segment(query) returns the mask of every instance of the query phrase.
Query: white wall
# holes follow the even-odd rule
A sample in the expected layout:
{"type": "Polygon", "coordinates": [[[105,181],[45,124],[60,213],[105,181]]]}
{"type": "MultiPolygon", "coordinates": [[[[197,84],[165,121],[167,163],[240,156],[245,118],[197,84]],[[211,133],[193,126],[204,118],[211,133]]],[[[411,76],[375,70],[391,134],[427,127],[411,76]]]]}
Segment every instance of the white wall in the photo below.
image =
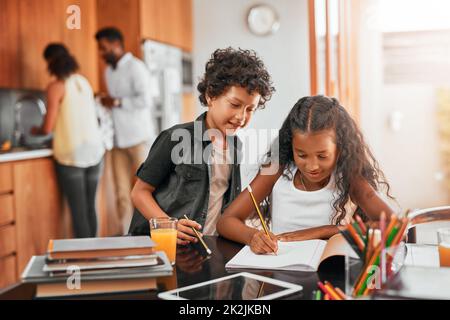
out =
{"type": "Polygon", "coordinates": [[[403,208],[423,208],[448,205],[450,200],[443,186],[443,182],[438,179],[442,169],[440,161],[439,138],[437,132],[436,107],[436,88],[428,84],[391,84],[387,85],[383,83],[383,69],[384,65],[382,48],[383,44],[380,26],[370,23],[370,15],[378,0],[363,0],[361,9],[362,17],[360,44],[361,88],[361,126],[363,132],[391,185],[393,194],[403,208]],[[395,111],[400,111],[404,116],[400,132],[395,131],[388,125],[391,114],[395,111]]]}
{"type": "MultiPolygon", "coordinates": [[[[309,94],[309,53],[307,0],[202,0],[194,0],[194,52],[193,56],[194,68],[194,78],[196,82],[202,76],[205,64],[214,50],[218,48],[231,47],[255,50],[263,60],[272,76],[277,91],[265,109],[256,113],[249,127],[256,128],[279,128],[288,112],[299,98],[309,94]],[[250,33],[246,25],[246,14],[251,6],[263,2],[269,4],[276,9],[280,17],[281,26],[276,34],[266,37],[258,37],[250,33]]],[[[198,112],[203,110],[198,102],[198,112]]]]}
{"type": "MultiPolygon", "coordinates": [[[[248,128],[253,129],[279,129],[283,121],[297,100],[310,93],[309,76],[309,45],[307,0],[194,0],[194,46],[193,51],[194,79],[197,83],[204,71],[205,64],[214,50],[218,48],[231,47],[255,50],[264,62],[272,77],[276,92],[263,110],[257,110],[248,128]],[[259,3],[267,3],[276,9],[280,18],[280,28],[276,34],[265,37],[259,37],[252,34],[248,29],[246,23],[246,15],[251,6],[259,3]]],[[[244,160],[244,164],[241,168],[243,188],[247,185],[257,171],[257,165],[253,160],[249,161],[244,160]]],[[[251,156],[258,152],[257,158],[267,150],[267,145],[261,144],[256,152],[246,150],[246,154],[251,156]]],[[[197,107],[198,113],[204,112],[205,108],[201,106],[197,98],[197,107]]],[[[247,143],[243,142],[248,146],[253,144],[247,143]]]]}

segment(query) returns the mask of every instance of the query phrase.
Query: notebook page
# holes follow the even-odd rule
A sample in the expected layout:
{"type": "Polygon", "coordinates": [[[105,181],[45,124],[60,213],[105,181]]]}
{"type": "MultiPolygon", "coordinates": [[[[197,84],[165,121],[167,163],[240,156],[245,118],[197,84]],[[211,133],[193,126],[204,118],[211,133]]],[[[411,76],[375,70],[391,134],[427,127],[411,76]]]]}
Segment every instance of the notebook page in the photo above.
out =
{"type": "Polygon", "coordinates": [[[226,264],[226,268],[246,268],[269,269],[300,270],[317,270],[321,255],[326,245],[326,241],[320,240],[308,240],[310,241],[292,242],[278,242],[279,249],[276,256],[275,254],[260,255],[254,254],[251,250],[249,246],[246,246],[226,264]]]}

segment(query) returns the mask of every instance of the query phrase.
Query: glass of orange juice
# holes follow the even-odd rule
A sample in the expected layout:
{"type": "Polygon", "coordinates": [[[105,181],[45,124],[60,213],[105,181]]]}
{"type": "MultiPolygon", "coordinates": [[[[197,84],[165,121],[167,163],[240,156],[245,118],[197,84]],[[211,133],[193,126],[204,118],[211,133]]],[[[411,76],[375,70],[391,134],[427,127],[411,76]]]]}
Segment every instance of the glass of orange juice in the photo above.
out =
{"type": "Polygon", "coordinates": [[[443,229],[438,229],[438,238],[440,266],[443,267],[450,267],[450,228],[441,228],[443,229]]]}
{"type": "Polygon", "coordinates": [[[177,224],[178,220],[175,218],[166,217],[168,218],[153,218],[149,220],[151,233],[151,238],[156,244],[155,251],[164,251],[172,265],[175,265],[176,255],[177,231],[177,224]]]}

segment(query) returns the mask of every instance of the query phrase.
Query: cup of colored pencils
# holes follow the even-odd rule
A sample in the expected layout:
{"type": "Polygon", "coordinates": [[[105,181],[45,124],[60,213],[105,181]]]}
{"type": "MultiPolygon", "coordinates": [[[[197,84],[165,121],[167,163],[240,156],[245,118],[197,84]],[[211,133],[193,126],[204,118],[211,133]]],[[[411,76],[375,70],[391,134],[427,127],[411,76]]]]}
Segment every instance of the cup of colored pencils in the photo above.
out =
{"type": "Polygon", "coordinates": [[[374,290],[381,289],[384,284],[397,272],[403,263],[396,258],[400,254],[404,257],[404,244],[402,241],[406,234],[409,221],[407,217],[403,218],[393,215],[388,220],[386,215],[383,211],[380,216],[379,227],[373,229],[369,224],[365,224],[357,214],[355,220],[340,232],[360,258],[363,266],[357,279],[352,288],[352,296],[356,298],[366,296],[372,294],[374,290]]]}

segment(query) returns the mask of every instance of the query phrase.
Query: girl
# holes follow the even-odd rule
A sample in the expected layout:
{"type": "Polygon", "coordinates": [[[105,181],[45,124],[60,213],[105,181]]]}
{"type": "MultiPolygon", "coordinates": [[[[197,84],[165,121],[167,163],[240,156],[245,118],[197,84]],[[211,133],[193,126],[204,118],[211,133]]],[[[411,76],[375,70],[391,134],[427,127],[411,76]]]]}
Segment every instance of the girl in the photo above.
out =
{"type": "Polygon", "coordinates": [[[263,107],[274,91],[270,77],[263,63],[253,51],[228,48],[216,50],[206,65],[204,76],[198,86],[200,102],[209,109],[199,116],[196,121],[177,125],[162,132],[153,145],[146,161],[142,164],[137,173],[137,181],[132,192],[132,199],[136,209],[130,227],[130,234],[135,235],[150,234],[148,219],[168,216],[178,218],[177,243],[183,245],[198,241],[191,227],[202,229],[205,235],[216,235],[216,224],[225,207],[240,193],[240,169],[237,158],[241,143],[235,135],[238,130],[247,126],[256,109],[263,107]],[[186,214],[190,220],[182,218],[186,214]]]}
{"type": "Polygon", "coordinates": [[[347,205],[353,202],[372,220],[379,220],[379,214],[384,210],[388,216],[394,212],[377,192],[380,184],[386,185],[388,197],[390,188],[355,123],[336,99],[322,96],[301,98],[292,109],[279,132],[279,153],[278,161],[274,161],[275,152],[273,148],[269,154],[272,160],[269,167],[263,167],[251,184],[256,199],[259,203],[271,194],[270,208],[273,231],[270,238],[263,232],[245,225],[245,220],[255,211],[248,191],[243,191],[224,213],[217,225],[218,232],[223,236],[232,240],[249,245],[254,253],[262,254],[277,251],[277,241],[299,241],[313,239],[327,239],[339,232],[340,227],[352,216],[347,205]]]}
{"type": "Polygon", "coordinates": [[[43,53],[48,66],[49,73],[54,76],[47,89],[47,111],[43,125],[39,128],[33,128],[33,134],[48,134],[53,132],[53,153],[56,163],[56,172],[60,187],[67,198],[70,209],[75,238],[81,238],[96,237],[97,223],[95,203],[97,187],[101,170],[102,159],[105,151],[97,119],[93,92],[88,80],[78,73],[78,63],[63,44],[54,43],[48,45],[43,53]]]}

